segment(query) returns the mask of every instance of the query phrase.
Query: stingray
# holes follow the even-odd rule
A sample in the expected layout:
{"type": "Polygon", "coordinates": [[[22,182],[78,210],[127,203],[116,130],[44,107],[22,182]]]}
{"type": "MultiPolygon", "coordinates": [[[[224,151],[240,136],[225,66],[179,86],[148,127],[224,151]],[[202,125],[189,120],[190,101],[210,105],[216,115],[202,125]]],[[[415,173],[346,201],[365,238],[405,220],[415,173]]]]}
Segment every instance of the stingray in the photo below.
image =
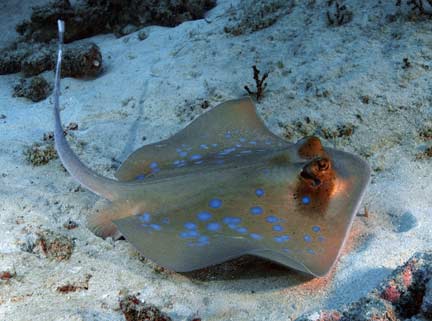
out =
{"type": "Polygon", "coordinates": [[[355,155],[323,146],[318,137],[307,137],[294,144],[281,139],[270,131],[259,117],[250,98],[243,98],[224,102],[199,117],[185,128],[168,139],[139,148],[126,159],[116,173],[114,179],[101,176],[84,165],[70,147],[64,136],[59,112],[60,80],[64,24],[59,21],[59,46],[54,89],[55,143],[61,162],[72,177],[89,190],[106,199],[108,205],[89,218],[89,227],[98,235],[105,238],[123,236],[144,256],[164,267],[179,272],[185,272],[213,265],[244,255],[258,256],[316,276],[326,275],[335,262],[344,243],[370,178],[370,169],[367,163],[355,155]]]}

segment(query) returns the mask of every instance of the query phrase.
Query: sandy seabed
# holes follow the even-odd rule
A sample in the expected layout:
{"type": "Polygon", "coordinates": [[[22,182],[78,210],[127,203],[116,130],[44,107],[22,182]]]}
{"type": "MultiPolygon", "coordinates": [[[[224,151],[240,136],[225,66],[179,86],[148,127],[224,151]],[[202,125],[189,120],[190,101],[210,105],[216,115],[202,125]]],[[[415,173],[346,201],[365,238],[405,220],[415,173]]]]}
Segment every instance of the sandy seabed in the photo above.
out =
{"type": "MultiPolygon", "coordinates": [[[[92,37],[103,53],[104,73],[94,80],[63,79],[62,113],[63,123],[77,122],[80,128],[74,134],[75,140],[86,143],[75,149],[87,165],[101,174],[112,177],[116,166],[138,147],[167,138],[185,127],[190,121],[208,110],[200,108],[205,99],[212,107],[226,100],[245,96],[244,85],[253,85],[251,65],[270,72],[267,90],[257,109],[266,124],[275,134],[293,141],[310,134],[321,134],[324,144],[357,154],[367,159],[373,170],[372,179],[363,203],[369,217],[358,216],[354,222],[350,239],[332,272],[325,278],[311,279],[292,271],[259,261],[243,265],[229,265],[208,274],[204,280],[162,270],[141,258],[131,245],[124,241],[101,240],[85,227],[86,217],[93,213],[98,197],[81,189],[62,168],[58,159],[43,166],[31,167],[22,152],[53,128],[52,97],[38,103],[12,97],[12,87],[20,75],[5,75],[0,77],[0,127],[0,271],[13,271],[15,277],[0,281],[0,320],[125,320],[118,304],[122,293],[138,294],[141,300],[154,304],[174,320],[189,320],[196,316],[206,320],[292,320],[304,313],[322,309],[338,308],[363,296],[415,252],[429,250],[432,244],[432,159],[421,155],[432,143],[424,133],[432,129],[432,20],[422,17],[414,18],[409,9],[396,7],[392,1],[345,0],[353,15],[351,21],[341,26],[328,26],[325,1],[297,1],[289,12],[282,15],[268,28],[235,36],[224,31],[224,27],[235,22],[237,1],[221,1],[201,20],[186,22],[174,28],[151,26],[143,29],[150,35],[143,42],[138,39],[138,32],[119,38],[109,34],[92,37]],[[74,245],[72,257],[59,261],[22,250],[25,239],[39,230],[52,232],[72,238],[74,245]],[[88,282],[88,288],[62,294],[56,289],[67,284],[88,282]],[[347,135],[323,135],[329,132],[340,133],[343,126],[354,129],[347,135]],[[62,225],[69,220],[77,222],[78,228],[68,230],[62,225]]],[[[14,25],[31,14],[31,5],[46,3],[41,0],[22,3],[18,0],[5,2],[0,13],[1,46],[15,38],[14,25]]],[[[46,77],[52,80],[52,72],[45,72],[46,77]]]]}

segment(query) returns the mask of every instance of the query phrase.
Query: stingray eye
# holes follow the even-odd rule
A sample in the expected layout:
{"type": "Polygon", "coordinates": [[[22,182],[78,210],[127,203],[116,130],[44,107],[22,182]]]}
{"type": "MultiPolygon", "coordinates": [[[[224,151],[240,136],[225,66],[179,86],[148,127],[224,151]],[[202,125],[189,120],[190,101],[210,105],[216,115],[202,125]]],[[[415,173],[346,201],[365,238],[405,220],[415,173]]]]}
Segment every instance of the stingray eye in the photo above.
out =
{"type": "Polygon", "coordinates": [[[304,166],[300,174],[301,178],[307,181],[311,187],[318,187],[326,177],[326,173],[330,170],[331,166],[331,161],[327,158],[316,158],[304,166]]]}
{"type": "Polygon", "coordinates": [[[331,162],[330,161],[328,158],[321,158],[317,160],[318,171],[323,172],[321,171],[326,171],[330,169],[331,162]]]}

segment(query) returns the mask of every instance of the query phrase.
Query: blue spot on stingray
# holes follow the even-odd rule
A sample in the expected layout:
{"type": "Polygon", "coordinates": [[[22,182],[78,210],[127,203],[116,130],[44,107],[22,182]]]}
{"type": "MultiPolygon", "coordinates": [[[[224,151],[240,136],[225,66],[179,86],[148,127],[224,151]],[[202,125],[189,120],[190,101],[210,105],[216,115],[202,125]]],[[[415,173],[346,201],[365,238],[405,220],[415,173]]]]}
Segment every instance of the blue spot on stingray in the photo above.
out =
{"type": "Polygon", "coordinates": [[[197,225],[195,223],[191,222],[186,222],[185,224],[184,222],[184,227],[189,230],[193,230],[197,228],[197,225]]]}
{"type": "Polygon", "coordinates": [[[215,198],[215,199],[210,200],[209,205],[209,207],[216,209],[221,207],[222,205],[222,200],[218,199],[215,198]]]}
{"type": "Polygon", "coordinates": [[[308,205],[310,202],[311,201],[309,196],[303,196],[301,200],[304,205],[308,205]]]}
{"type": "Polygon", "coordinates": [[[179,156],[182,157],[186,157],[188,154],[188,152],[181,150],[177,150],[179,156]]]}
{"type": "Polygon", "coordinates": [[[145,223],[146,223],[150,222],[151,218],[151,215],[148,213],[147,212],[143,213],[143,214],[139,216],[139,220],[145,223]]]}
{"type": "Polygon", "coordinates": [[[283,231],[283,227],[280,225],[273,225],[272,230],[278,232],[283,231]]]}
{"type": "Polygon", "coordinates": [[[257,240],[261,240],[263,238],[262,235],[255,233],[250,233],[249,236],[253,239],[257,240]]]}
{"type": "Polygon", "coordinates": [[[238,233],[242,234],[246,234],[248,230],[246,229],[248,228],[242,227],[238,227],[235,229],[238,233]]]}
{"type": "Polygon", "coordinates": [[[162,219],[162,223],[165,224],[169,224],[170,222],[169,218],[167,217],[166,217],[162,219]]]}
{"type": "Polygon", "coordinates": [[[194,164],[200,165],[201,164],[205,161],[202,160],[194,162],[194,164]]]}
{"type": "Polygon", "coordinates": [[[275,242],[282,243],[287,241],[291,239],[290,238],[288,235],[279,235],[281,236],[276,236],[273,238],[275,242]]]}
{"type": "Polygon", "coordinates": [[[200,147],[202,149],[208,149],[208,146],[205,144],[201,144],[200,147]]]}
{"type": "Polygon", "coordinates": [[[303,238],[305,242],[309,242],[308,243],[312,241],[312,237],[310,235],[306,234],[305,234],[303,238]]]}
{"type": "Polygon", "coordinates": [[[224,217],[222,221],[224,222],[222,223],[229,224],[234,224],[232,225],[240,224],[241,222],[241,218],[237,217],[224,217]]]}
{"type": "Polygon", "coordinates": [[[254,206],[256,207],[251,207],[250,209],[250,213],[253,215],[260,215],[264,212],[263,211],[262,207],[258,206],[254,206]]]}
{"type": "Polygon", "coordinates": [[[326,240],[325,239],[323,236],[319,236],[318,239],[319,242],[322,243],[326,240]]]}
{"type": "Polygon", "coordinates": [[[157,162],[153,162],[149,164],[149,167],[153,169],[158,168],[158,163],[157,162]]]}
{"type": "Polygon", "coordinates": [[[246,139],[241,137],[239,140],[241,142],[245,142],[246,140],[246,139]]]}
{"type": "Polygon", "coordinates": [[[265,193],[263,189],[261,188],[257,188],[255,191],[256,196],[260,197],[264,195],[265,193]]]}
{"type": "Polygon", "coordinates": [[[250,141],[249,144],[255,145],[258,143],[255,141],[250,141]]]}
{"type": "Polygon", "coordinates": [[[208,237],[203,235],[204,236],[200,236],[198,239],[198,241],[197,245],[201,245],[200,246],[209,244],[209,239],[208,237]]]}
{"type": "Polygon", "coordinates": [[[229,131],[225,133],[225,138],[231,138],[232,136],[231,137],[231,132],[229,131]]]}
{"type": "Polygon", "coordinates": [[[184,160],[177,160],[173,162],[174,166],[177,168],[184,167],[186,165],[186,161],[184,160]]]}
{"type": "Polygon", "coordinates": [[[227,148],[218,153],[219,156],[225,156],[231,153],[232,152],[233,152],[237,149],[234,147],[230,147],[232,148],[227,148]]]}
{"type": "Polygon", "coordinates": [[[212,222],[207,225],[207,229],[210,231],[218,231],[221,227],[222,226],[218,223],[216,222],[212,222]]]}
{"type": "Polygon", "coordinates": [[[179,234],[180,237],[183,238],[194,238],[198,236],[200,234],[196,231],[192,230],[193,231],[184,231],[179,234]]]}
{"type": "Polygon", "coordinates": [[[197,218],[201,221],[209,221],[207,220],[211,219],[212,215],[209,212],[203,211],[197,214],[197,218]]]}
{"type": "Polygon", "coordinates": [[[141,175],[138,175],[134,178],[137,180],[144,180],[145,179],[145,175],[143,174],[139,174],[141,175]]]}
{"type": "Polygon", "coordinates": [[[312,249],[308,248],[306,251],[310,254],[314,255],[315,253],[316,252],[312,249]]]}
{"type": "Polygon", "coordinates": [[[212,144],[212,147],[217,147],[218,145],[219,144],[214,144],[216,143],[212,144]]]}
{"type": "Polygon", "coordinates": [[[321,230],[319,226],[313,226],[312,228],[313,232],[317,233],[321,231],[319,230],[321,230]]]}
{"type": "Polygon", "coordinates": [[[262,173],[266,175],[270,174],[270,169],[266,168],[262,170],[262,173]]]}
{"type": "Polygon", "coordinates": [[[199,160],[202,158],[202,155],[198,154],[195,154],[191,156],[190,159],[190,160],[194,161],[199,160]]]}
{"type": "Polygon", "coordinates": [[[153,230],[160,231],[162,229],[160,225],[156,224],[150,224],[150,226],[153,230]]]}
{"type": "Polygon", "coordinates": [[[267,216],[266,218],[266,222],[271,223],[275,223],[279,221],[280,220],[276,217],[271,215],[272,216],[267,216]]]}

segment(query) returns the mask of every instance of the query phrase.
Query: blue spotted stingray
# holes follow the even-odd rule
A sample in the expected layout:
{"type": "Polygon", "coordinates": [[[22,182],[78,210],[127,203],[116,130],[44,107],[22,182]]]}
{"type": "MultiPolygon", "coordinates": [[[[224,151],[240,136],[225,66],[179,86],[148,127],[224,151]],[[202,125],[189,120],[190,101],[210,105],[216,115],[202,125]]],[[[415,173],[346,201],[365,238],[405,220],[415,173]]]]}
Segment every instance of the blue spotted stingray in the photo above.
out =
{"type": "Polygon", "coordinates": [[[258,116],[251,100],[247,98],[228,101],[215,107],[169,139],[145,146],[133,152],[121,166],[113,179],[100,176],[83,164],[69,146],[64,136],[59,113],[60,75],[64,24],[59,21],[59,48],[54,91],[55,143],[61,161],[72,177],[89,190],[108,200],[108,205],[89,219],[90,228],[100,237],[123,236],[138,249],[142,255],[167,268],[182,272],[205,267],[247,254],[265,258],[316,276],[323,276],[329,271],[336,260],[346,238],[370,177],[369,165],[357,156],[323,146],[317,137],[307,137],[295,144],[287,142],[269,131],[258,116]]]}

